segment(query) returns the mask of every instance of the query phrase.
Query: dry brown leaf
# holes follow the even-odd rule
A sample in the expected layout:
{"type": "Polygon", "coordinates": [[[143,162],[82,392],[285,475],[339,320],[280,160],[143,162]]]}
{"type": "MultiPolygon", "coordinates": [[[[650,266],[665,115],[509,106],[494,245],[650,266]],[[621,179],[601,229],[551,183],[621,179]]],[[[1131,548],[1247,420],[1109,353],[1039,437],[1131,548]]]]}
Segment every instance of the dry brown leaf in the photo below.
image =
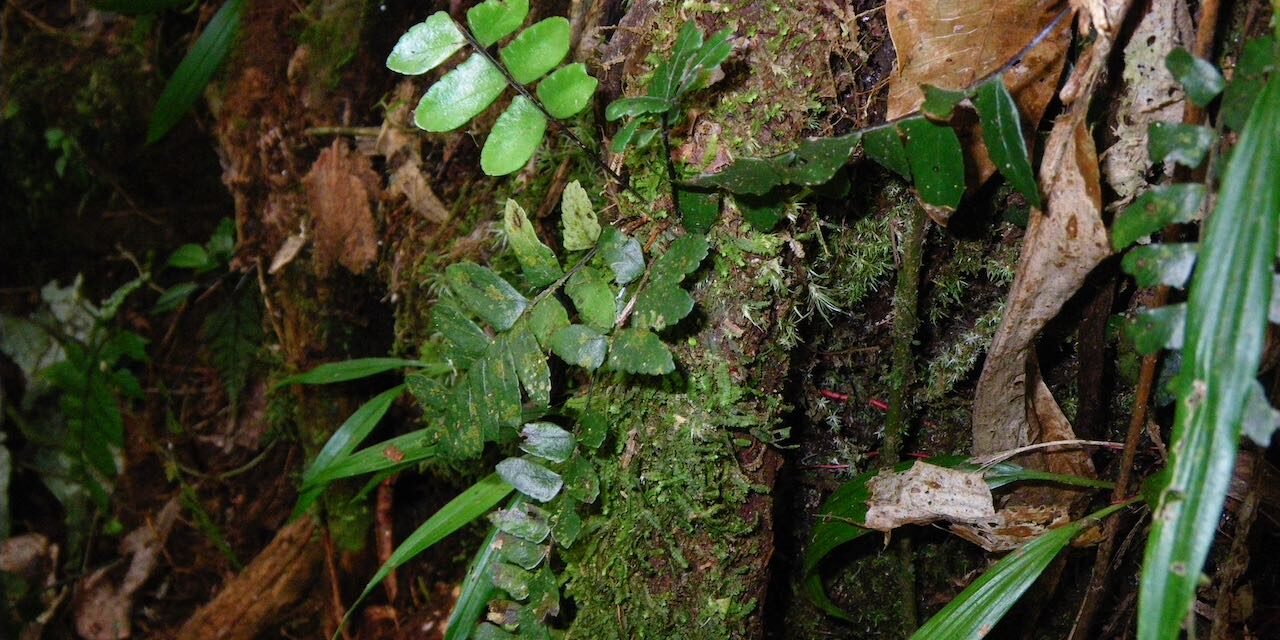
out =
{"type": "MultiPolygon", "coordinates": [[[[917,111],[923,102],[922,83],[949,89],[964,89],[1008,63],[1060,16],[1065,4],[1061,1],[1039,2],[1031,0],[1004,3],[970,0],[955,2],[924,2],[920,0],[889,0],[886,6],[887,23],[899,58],[890,79],[887,117],[892,119],[917,111]]],[[[1053,95],[1065,64],[1067,47],[1070,43],[1070,21],[1064,20],[1020,61],[1005,72],[1004,81],[1018,105],[1022,117],[1032,128],[1036,127],[1053,95]]],[[[973,187],[984,183],[996,171],[983,144],[980,126],[971,112],[961,112],[954,123],[965,154],[967,177],[973,187]]]]}
{"type": "Polygon", "coordinates": [[[177,517],[179,506],[176,499],[170,499],[155,518],[125,536],[120,545],[121,556],[130,556],[129,567],[118,585],[114,584],[112,566],[97,570],[82,580],[77,586],[74,602],[76,632],[86,640],[114,640],[131,637],[130,622],[134,596],[150,576],[155,568],[159,554],[177,517]]]}
{"type": "Polygon", "coordinates": [[[378,191],[378,179],[367,158],[353,154],[344,142],[335,140],[333,144],[321,153],[303,180],[313,224],[316,271],[322,277],[326,276],[336,263],[359,275],[377,260],[378,243],[375,223],[370,206],[371,196],[378,191]]]}
{"type": "Polygon", "coordinates": [[[1003,508],[988,518],[979,521],[954,523],[951,528],[951,532],[959,537],[979,546],[990,553],[1013,550],[1034,539],[1051,529],[1067,524],[1072,519],[1069,511],[1063,506],[1050,504],[1042,506],[1028,505],[1020,505],[1003,508]]]}
{"type": "Polygon", "coordinates": [[[1183,0],[1152,3],[1148,12],[1139,23],[1124,50],[1123,89],[1116,107],[1112,109],[1111,132],[1116,140],[1100,157],[1104,177],[1118,196],[1110,205],[1112,209],[1125,207],[1147,184],[1145,177],[1150,164],[1147,148],[1149,126],[1155,122],[1182,122],[1185,92],[1165,66],[1165,58],[1172,49],[1190,42],[1194,33],[1189,10],[1183,0]]]}
{"type": "Polygon", "coordinates": [[[952,469],[917,461],[909,470],[897,473],[887,469],[868,482],[869,495],[865,524],[867,528],[887,532],[906,524],[924,524],[942,520],[953,522],[970,522],[992,517],[995,513],[992,495],[981,473],[952,469]]]}
{"type": "Polygon", "coordinates": [[[388,113],[376,142],[375,152],[385,158],[388,177],[387,191],[392,194],[403,196],[414,211],[433,223],[440,224],[447,221],[450,216],[450,211],[439,198],[428,182],[421,155],[421,137],[411,128],[413,98],[417,90],[411,81],[404,81],[398,86],[391,104],[395,105],[388,113]]]}
{"type": "Polygon", "coordinates": [[[985,455],[1020,447],[1039,441],[1028,415],[1032,408],[1040,424],[1034,428],[1043,431],[1048,423],[1055,439],[1074,439],[1073,434],[1048,392],[1041,393],[1038,371],[1029,377],[1028,370],[1036,364],[1028,359],[1037,335],[1079,288],[1091,270],[1111,253],[1106,230],[1101,218],[1101,199],[1096,151],[1084,118],[1085,108],[1078,108],[1058,118],[1050,134],[1041,171],[1042,184],[1048,200],[1048,212],[1032,210],[1016,275],[1002,322],[992,342],[977,388],[973,421],[974,455],[985,455]]]}

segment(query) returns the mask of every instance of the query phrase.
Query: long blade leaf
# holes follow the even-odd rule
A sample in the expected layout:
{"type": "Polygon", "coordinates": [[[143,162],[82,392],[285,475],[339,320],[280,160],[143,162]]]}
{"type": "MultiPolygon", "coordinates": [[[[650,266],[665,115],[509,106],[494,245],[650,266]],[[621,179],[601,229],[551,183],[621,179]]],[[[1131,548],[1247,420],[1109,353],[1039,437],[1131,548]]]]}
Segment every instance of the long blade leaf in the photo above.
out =
{"type": "Polygon", "coordinates": [[[172,129],[195,103],[203,90],[230,52],[239,31],[245,0],[228,0],[215,14],[195,44],[179,64],[163,90],[151,117],[146,142],[150,144],[160,139],[172,129]]]}
{"type": "Polygon", "coordinates": [[[1151,640],[1175,637],[1193,602],[1201,568],[1211,545],[1233,473],[1243,415],[1264,345],[1280,219],[1280,181],[1275,174],[1280,162],[1280,79],[1272,78],[1255,104],[1227,166],[1214,212],[1204,228],[1201,253],[1190,289],[1182,372],[1175,384],[1178,392],[1168,483],[1160,493],[1146,550],[1139,596],[1138,639],[1151,640]]]}
{"type": "Polygon", "coordinates": [[[406,386],[402,384],[385,391],[359,407],[328,440],[314,461],[303,473],[302,484],[309,489],[303,492],[294,511],[295,515],[302,513],[318,498],[321,487],[313,487],[316,477],[323,475],[330,466],[349,455],[380,421],[396,398],[403,393],[406,386]]]}
{"type": "Polygon", "coordinates": [[[382,357],[356,359],[320,365],[306,372],[285,378],[276,383],[276,387],[296,384],[317,385],[344,382],[369,377],[401,368],[416,368],[428,375],[437,375],[449,372],[449,367],[441,363],[432,363],[416,360],[382,357]]]}

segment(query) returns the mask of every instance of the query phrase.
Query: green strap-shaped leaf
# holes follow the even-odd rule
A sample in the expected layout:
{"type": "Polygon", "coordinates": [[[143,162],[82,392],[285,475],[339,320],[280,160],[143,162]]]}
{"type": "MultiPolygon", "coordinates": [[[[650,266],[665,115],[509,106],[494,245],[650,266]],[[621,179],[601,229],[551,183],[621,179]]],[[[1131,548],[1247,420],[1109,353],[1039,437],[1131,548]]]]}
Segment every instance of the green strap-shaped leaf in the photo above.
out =
{"type": "Polygon", "coordinates": [[[624,117],[634,117],[646,114],[658,114],[667,112],[671,107],[671,102],[662,97],[648,96],[637,96],[639,97],[621,98],[610,103],[606,109],[605,114],[606,120],[613,122],[624,117]]]}
{"type": "MultiPolygon", "coordinates": [[[[398,385],[375,397],[359,407],[333,434],[302,475],[302,484],[311,489],[315,478],[324,473],[326,469],[350,454],[365,439],[386,413],[394,401],[405,389],[404,385],[398,385]]],[[[305,512],[319,496],[320,492],[316,486],[317,490],[305,492],[299,499],[294,511],[295,515],[305,512]]]]}
{"type": "Polygon", "coordinates": [[[633,314],[633,327],[660,330],[675,324],[688,315],[694,305],[694,299],[683,289],[670,283],[658,283],[647,288],[639,294],[633,314]]]}
{"type": "MultiPolygon", "coordinates": [[[[494,588],[489,577],[489,565],[501,559],[503,545],[499,541],[499,536],[508,536],[494,526],[471,562],[461,587],[459,597],[449,618],[445,631],[445,640],[464,640],[472,637],[478,621],[485,610],[494,592],[494,588]]],[[[507,505],[507,510],[515,510],[521,507],[526,498],[517,493],[507,505]]]]}
{"type": "Polygon", "coordinates": [[[415,126],[430,132],[447,132],[459,128],[490,106],[506,89],[507,83],[502,73],[482,55],[473,54],[428,89],[415,110],[415,126]]]}
{"type": "Polygon", "coordinates": [[[682,26],[677,36],[676,42],[669,57],[656,68],[650,81],[648,94],[672,102],[676,100],[680,81],[690,61],[697,54],[703,43],[703,36],[694,21],[687,21],[682,26]]]}
{"type": "Polygon", "coordinates": [[[898,174],[907,180],[911,180],[911,166],[897,125],[890,125],[864,132],[862,138],[863,150],[867,157],[898,174]]]}
{"type": "Polygon", "coordinates": [[[959,204],[965,190],[963,155],[958,138],[952,128],[935,124],[923,118],[912,118],[899,125],[904,134],[908,158],[917,191],[923,203],[947,211],[953,211],[959,204]]]}
{"type": "Polygon", "coordinates": [[[1143,194],[1116,216],[1111,229],[1112,247],[1117,251],[1126,247],[1143,237],[1150,235],[1171,224],[1189,222],[1197,217],[1205,195],[1205,187],[1200,184],[1173,184],[1154,188],[1143,194]]]}
{"type": "Polygon", "coordinates": [[[418,360],[384,357],[354,359],[320,365],[306,372],[287,377],[277,382],[274,387],[279,387],[294,384],[316,385],[337,383],[360,379],[399,369],[410,368],[422,369],[430,373],[443,373],[447,371],[435,363],[430,363],[418,360]]]}
{"type": "Polygon", "coordinates": [[[527,28],[499,51],[501,60],[514,79],[521,84],[529,84],[537,80],[560,64],[568,54],[570,45],[571,26],[567,19],[558,16],[545,19],[527,28]]]}
{"type": "Polygon", "coordinates": [[[588,267],[576,271],[569,279],[565,286],[565,292],[573,302],[583,322],[589,326],[603,332],[611,330],[616,319],[617,309],[613,291],[598,270],[588,267]]]}
{"type": "Polygon", "coordinates": [[[1213,540],[1235,466],[1241,421],[1264,347],[1280,220],[1280,180],[1276,180],[1276,167],[1280,165],[1280,81],[1273,76],[1259,97],[1227,164],[1214,210],[1201,235],[1201,251],[1189,293],[1186,338],[1181,371],[1175,383],[1178,399],[1170,448],[1169,476],[1153,514],[1140,585],[1138,612],[1138,639],[1149,640],[1176,637],[1182,622],[1191,611],[1202,567],[1213,540]]]}
{"type": "Polygon", "coordinates": [[[949,640],[984,637],[1040,576],[1052,560],[1086,527],[1115,513],[1126,505],[1120,504],[1105,508],[1077,521],[1050,531],[1007,555],[975,581],[912,635],[912,640],[949,640]]]}
{"type": "Polygon", "coordinates": [[[591,370],[599,368],[603,364],[608,348],[608,343],[606,337],[598,331],[584,325],[571,325],[556,332],[551,338],[550,345],[555,354],[567,363],[591,370]]]}
{"type": "Polygon", "coordinates": [[[484,478],[453,499],[433,515],[399,545],[365,587],[344,618],[344,624],[357,609],[357,605],[365,599],[381,581],[395,569],[423,553],[427,549],[459,529],[475,520],[490,510],[513,491],[513,487],[504,481],[495,473],[484,478]]]}
{"type": "MultiPolygon", "coordinates": [[[[924,101],[921,106],[921,113],[931,120],[945,125],[951,118],[956,105],[967,97],[964,91],[951,90],[924,83],[921,87],[924,97],[924,101]]],[[[1000,82],[998,76],[995,81],[1000,82]]]]}
{"type": "Polygon", "coordinates": [[[341,458],[306,480],[300,489],[300,493],[305,496],[315,490],[321,491],[329,484],[340,479],[408,467],[434,456],[438,450],[436,438],[426,430],[418,430],[372,445],[341,458]]]}
{"type": "Polygon", "coordinates": [[[179,64],[163,90],[151,117],[146,142],[150,144],[160,139],[171,130],[192,107],[230,52],[239,31],[246,0],[227,0],[215,14],[191,49],[179,64]]]}
{"type": "Polygon", "coordinates": [[[578,181],[574,180],[564,188],[561,205],[564,249],[571,251],[582,251],[594,247],[601,233],[600,224],[589,197],[578,181]]]}
{"type": "Polygon", "coordinates": [[[525,322],[519,322],[513,329],[506,341],[520,381],[530,401],[541,411],[550,405],[551,384],[549,368],[546,357],[540,348],[535,338],[525,322]]]}
{"type": "Polygon", "coordinates": [[[651,268],[650,281],[652,287],[661,283],[676,284],[682,281],[686,277],[696,271],[701,263],[706,257],[709,250],[709,245],[704,237],[687,235],[674,240],[667,251],[655,260],[651,268]]]}
{"type": "Polygon", "coordinates": [[[1197,106],[1202,108],[1208,105],[1223,90],[1225,83],[1222,75],[1210,62],[1194,56],[1180,46],[1171,51],[1166,58],[1166,67],[1184,88],[1189,99],[1197,106]]]}
{"type": "Polygon", "coordinates": [[[554,424],[546,422],[536,422],[525,424],[521,431],[522,439],[520,447],[523,451],[555,463],[560,463],[569,459],[573,452],[576,444],[573,434],[554,424]]]}
{"type": "Polygon", "coordinates": [[[1028,151],[1023,135],[1020,117],[1016,104],[1009,93],[1000,75],[979,86],[973,99],[974,105],[980,117],[984,142],[992,161],[1013,187],[1025,196],[1032,206],[1040,208],[1042,204],[1034,173],[1030,164],[1028,151]]]}
{"type": "Polygon", "coordinates": [[[689,60],[684,69],[675,94],[677,99],[689,93],[706,87],[718,68],[728,57],[732,52],[732,44],[730,40],[733,34],[732,29],[725,29],[712,35],[689,60]]]}
{"type": "Polygon", "coordinates": [[[642,275],[645,267],[645,262],[642,248],[638,241],[611,226],[604,229],[600,241],[600,256],[613,272],[615,281],[618,285],[626,285],[642,275]]]}
{"type": "Polygon", "coordinates": [[[1198,246],[1194,243],[1175,243],[1147,245],[1135,248],[1125,255],[1122,262],[1122,268],[1134,278],[1139,287],[1153,287],[1159,285],[1183,288],[1190,276],[1196,260],[1198,246]]]}
{"type": "Polygon", "coordinates": [[[447,12],[440,11],[428,17],[425,21],[410,28],[397,42],[386,61],[387,68],[398,73],[409,75],[417,75],[425,73],[438,66],[466,44],[466,39],[447,12]]]}
{"type": "Polygon", "coordinates": [[[541,143],[547,124],[546,118],[532,102],[523,96],[517,95],[498,118],[485,142],[481,155],[481,168],[488,176],[503,176],[517,171],[526,165],[541,143]]]}
{"type": "Polygon", "coordinates": [[[489,269],[470,262],[463,262],[448,266],[446,270],[446,278],[450,287],[462,302],[471,310],[499,331],[507,331],[528,307],[528,301],[507,282],[489,269]]]}
{"type": "Polygon", "coordinates": [[[537,94],[538,98],[551,116],[558,119],[569,118],[581,112],[587,107],[599,84],[595,78],[589,75],[583,63],[574,63],[559,68],[537,84],[537,94]]]}
{"type": "Polygon", "coordinates": [[[1148,148],[1150,160],[1154,163],[1172,162],[1191,168],[1200,166],[1217,136],[1213,130],[1202,126],[1175,123],[1157,122],[1149,126],[1148,148]]]}
{"type": "Polygon", "coordinates": [[[1186,303],[1182,303],[1151,309],[1145,309],[1136,313],[1128,327],[1128,334],[1134,342],[1135,348],[1140,354],[1151,355],[1163,349],[1180,349],[1184,343],[1186,316],[1186,303]]]}
{"type": "Polygon", "coordinates": [[[628,373],[652,375],[662,375],[673,372],[675,368],[671,352],[657,335],[646,329],[629,328],[615,331],[610,342],[608,364],[610,369],[628,373]]]}
{"type": "Polygon", "coordinates": [[[543,466],[521,458],[508,458],[497,464],[497,472],[505,481],[513,486],[522,493],[540,502],[546,503],[555,498],[559,493],[563,485],[562,479],[559,475],[543,466]]]}
{"type": "Polygon", "coordinates": [[[467,10],[467,21],[473,35],[480,44],[486,47],[513,33],[524,23],[529,11],[529,0],[487,0],[467,10]]]}

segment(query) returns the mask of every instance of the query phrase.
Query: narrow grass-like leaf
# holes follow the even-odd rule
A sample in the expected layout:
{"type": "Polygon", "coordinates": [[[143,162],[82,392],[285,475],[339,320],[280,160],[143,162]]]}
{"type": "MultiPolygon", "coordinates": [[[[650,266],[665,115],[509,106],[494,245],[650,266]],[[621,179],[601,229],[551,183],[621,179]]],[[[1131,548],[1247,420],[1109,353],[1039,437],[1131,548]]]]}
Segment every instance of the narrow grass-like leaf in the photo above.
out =
{"type": "Polygon", "coordinates": [[[1193,169],[1200,166],[1218,135],[1209,127],[1177,123],[1155,122],[1149,128],[1148,148],[1150,160],[1154,163],[1173,162],[1193,169]]]}
{"type": "Polygon", "coordinates": [[[150,144],[160,139],[172,129],[191,108],[230,52],[238,34],[246,0],[227,0],[211,19],[199,38],[177,67],[164,88],[151,117],[146,142],[150,144]]]}
{"type": "Polygon", "coordinates": [[[506,79],[498,69],[481,55],[473,54],[430,87],[417,106],[414,119],[416,126],[430,132],[445,132],[457,129],[490,106],[503,92],[507,87],[506,79]]]}
{"type": "Polygon", "coordinates": [[[589,75],[584,63],[575,63],[561,67],[537,84],[537,94],[538,98],[551,116],[560,119],[568,118],[578,114],[588,105],[599,84],[595,78],[589,75]]]}
{"type": "Polygon", "coordinates": [[[506,281],[488,268],[469,262],[461,262],[449,266],[446,270],[446,278],[450,287],[462,302],[473,312],[499,331],[507,331],[528,307],[528,301],[506,281]]]}
{"type": "MultiPolygon", "coordinates": [[[[505,535],[494,526],[486,538],[470,565],[462,583],[458,599],[450,615],[444,634],[445,640],[462,640],[470,638],[495,591],[488,572],[488,567],[500,557],[501,547],[498,536],[505,535]]],[[[507,508],[513,508],[526,498],[518,493],[509,504],[507,508]]]]}
{"type": "Polygon", "coordinates": [[[514,97],[511,103],[498,118],[485,142],[481,155],[481,168],[488,176],[503,176],[517,171],[526,165],[541,143],[547,126],[547,119],[532,102],[523,96],[518,95],[514,97]]]}
{"type": "Polygon", "coordinates": [[[1177,47],[1166,56],[1166,67],[1184,88],[1190,101],[1197,106],[1202,108],[1208,105],[1223,90],[1225,83],[1222,75],[1213,64],[1206,60],[1194,56],[1185,49],[1177,47]]]}
{"type": "Polygon", "coordinates": [[[899,124],[904,134],[908,158],[917,191],[923,204],[952,212],[959,204],[965,189],[963,153],[954,130],[949,127],[937,125],[923,118],[912,118],[899,124]]]}
{"type": "MultiPolygon", "coordinates": [[[[380,421],[395,400],[405,389],[405,385],[398,385],[375,397],[359,407],[333,434],[302,475],[302,485],[309,487],[315,484],[313,479],[324,473],[326,469],[347,456],[363,441],[380,421]]],[[[295,515],[303,513],[318,496],[318,491],[301,496],[294,511],[295,515]]]]}
{"type": "Polygon", "coordinates": [[[614,101],[607,106],[605,113],[606,120],[615,121],[624,117],[633,117],[646,114],[664,113],[670,109],[672,103],[663,97],[645,96],[622,98],[614,101]]]}
{"type": "Polygon", "coordinates": [[[388,69],[406,75],[417,75],[425,73],[442,63],[466,44],[465,38],[447,12],[440,11],[433,14],[423,22],[412,27],[400,38],[389,55],[386,64],[388,69]]]}
{"type": "Polygon", "coordinates": [[[662,62],[655,70],[650,81],[648,95],[663,98],[669,102],[674,102],[677,97],[677,90],[691,59],[697,54],[703,43],[703,34],[693,21],[686,21],[678,33],[676,41],[669,57],[662,62]]]}
{"type": "Polygon", "coordinates": [[[486,47],[515,32],[524,22],[529,12],[529,0],[486,0],[468,10],[467,21],[473,35],[480,44],[486,47]]]}
{"type": "Polygon", "coordinates": [[[1189,222],[1197,216],[1205,196],[1205,186],[1198,184],[1173,184],[1154,188],[1143,194],[1116,216],[1111,229],[1112,247],[1117,251],[1126,247],[1143,237],[1155,233],[1170,224],[1189,222]]]}
{"type": "Polygon", "coordinates": [[[488,512],[514,489],[495,473],[484,478],[449,502],[432,516],[400,544],[365,587],[344,618],[344,625],[356,608],[390,572],[417,556],[444,538],[488,512]]]}
{"type": "Polygon", "coordinates": [[[979,86],[973,99],[973,103],[981,119],[984,142],[992,161],[1013,187],[1025,196],[1032,207],[1041,207],[1040,195],[1023,135],[1020,117],[1016,105],[1004,84],[1003,76],[997,76],[979,86]]]}
{"type": "Polygon", "coordinates": [[[732,44],[730,40],[733,34],[732,29],[725,29],[714,34],[701,45],[685,66],[678,86],[675,92],[676,99],[689,93],[706,87],[716,70],[728,57],[732,52],[732,44]]]}
{"type": "Polygon", "coordinates": [[[425,430],[418,430],[372,445],[343,457],[304,480],[299,492],[305,494],[313,490],[322,490],[327,485],[338,479],[379,472],[412,465],[432,457],[437,451],[436,438],[425,430]]]}
{"type": "Polygon", "coordinates": [[[1201,569],[1212,542],[1235,466],[1241,421],[1264,347],[1280,220],[1280,184],[1274,169],[1280,165],[1280,81],[1273,76],[1257,100],[1225,170],[1214,212],[1204,227],[1199,260],[1189,293],[1186,340],[1181,371],[1174,387],[1179,393],[1170,448],[1170,473],[1153,514],[1140,583],[1138,622],[1138,640],[1173,638],[1191,609],[1201,569]]]}
{"type": "Polygon", "coordinates": [[[521,84],[529,84],[537,80],[560,64],[569,53],[571,26],[567,19],[557,16],[539,21],[523,31],[499,51],[501,60],[514,79],[521,84]]]}
{"type": "Polygon", "coordinates": [[[981,576],[911,636],[912,640],[950,640],[985,637],[996,624],[1039,577],[1046,567],[1071,540],[1088,526],[1114,513],[1128,505],[1120,504],[1107,507],[1075,522],[1053,530],[1013,551],[981,576]]]}
{"type": "Polygon", "coordinates": [[[983,478],[989,489],[993,490],[1017,482],[1041,482],[1072,486],[1100,489],[1113,489],[1113,483],[1080,476],[1048,472],[1030,469],[1006,462],[997,464],[983,470],[983,478]]]}
{"type": "Polygon", "coordinates": [[[274,386],[279,387],[294,384],[316,385],[337,383],[360,379],[399,369],[410,368],[419,369],[428,374],[446,373],[449,369],[444,365],[416,360],[386,357],[353,359],[339,362],[322,364],[306,372],[287,377],[277,382],[274,386]]]}
{"type": "Polygon", "coordinates": [[[1136,247],[1125,255],[1122,262],[1123,270],[1134,277],[1136,284],[1141,287],[1153,287],[1159,285],[1183,288],[1189,279],[1196,261],[1198,245],[1194,243],[1163,243],[1136,247]]]}

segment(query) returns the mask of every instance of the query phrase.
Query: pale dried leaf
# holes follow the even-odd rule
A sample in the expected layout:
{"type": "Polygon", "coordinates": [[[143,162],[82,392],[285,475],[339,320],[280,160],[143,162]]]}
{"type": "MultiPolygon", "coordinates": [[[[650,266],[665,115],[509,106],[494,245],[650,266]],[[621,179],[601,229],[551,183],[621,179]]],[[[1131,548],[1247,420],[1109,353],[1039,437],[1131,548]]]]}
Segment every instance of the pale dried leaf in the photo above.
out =
{"type": "Polygon", "coordinates": [[[906,524],[922,524],[943,520],[954,522],[968,522],[990,518],[994,513],[992,494],[980,472],[962,471],[917,461],[909,470],[899,473],[886,470],[868,482],[870,494],[865,522],[865,527],[886,532],[906,524]]]}
{"type": "Polygon", "coordinates": [[[1164,60],[1174,47],[1185,46],[1193,36],[1191,16],[1184,0],[1153,3],[1139,23],[1124,50],[1123,90],[1112,113],[1111,129],[1116,141],[1100,157],[1104,177],[1119,197],[1109,206],[1122,209],[1141,191],[1147,187],[1145,176],[1150,165],[1147,147],[1149,126],[1154,122],[1182,122],[1185,92],[1167,69],[1164,60]]]}
{"type": "Polygon", "coordinates": [[[156,517],[125,536],[120,545],[121,555],[131,557],[129,566],[118,586],[112,582],[113,567],[99,569],[82,580],[77,586],[74,602],[76,632],[85,640],[116,640],[131,637],[130,623],[134,596],[154,571],[160,552],[177,517],[179,506],[176,499],[171,499],[156,517]]]}
{"type": "Polygon", "coordinates": [[[306,243],[307,238],[305,233],[291,234],[276,252],[273,257],[268,270],[268,274],[274,275],[294,260],[306,243]]]}
{"type": "MultiPolygon", "coordinates": [[[[1096,154],[1091,136],[1085,124],[1082,107],[1058,118],[1050,135],[1041,172],[1043,186],[1048,202],[1048,213],[1032,210],[1016,275],[1002,322],[992,343],[977,388],[973,418],[974,455],[985,455],[1029,445],[1034,441],[1028,410],[1032,405],[1025,396],[1028,381],[1028,354],[1041,330],[1058,313],[1067,299],[1079,289],[1089,272],[1111,252],[1101,216],[1101,198],[1096,154]]],[[[1045,399],[1031,399],[1048,414],[1045,399]]],[[[1074,434],[1060,433],[1053,439],[1072,439],[1074,434]]],[[[1057,432],[1064,431],[1059,424],[1054,427],[1057,432]]]]}
{"type": "Polygon", "coordinates": [[[340,264],[353,273],[360,274],[376,261],[378,253],[378,240],[375,223],[370,206],[371,197],[378,192],[378,179],[366,157],[353,154],[344,142],[335,140],[333,144],[321,153],[303,180],[313,224],[316,271],[322,277],[328,274],[335,264],[340,264]]]}

